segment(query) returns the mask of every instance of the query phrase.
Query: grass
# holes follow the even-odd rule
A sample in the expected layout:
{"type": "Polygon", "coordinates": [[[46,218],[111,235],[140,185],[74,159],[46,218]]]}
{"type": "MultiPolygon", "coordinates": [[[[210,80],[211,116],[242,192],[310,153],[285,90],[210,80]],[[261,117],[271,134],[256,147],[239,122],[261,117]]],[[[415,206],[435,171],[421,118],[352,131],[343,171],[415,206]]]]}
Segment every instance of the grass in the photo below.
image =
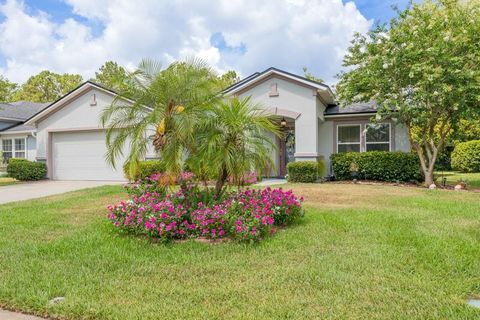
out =
{"type": "Polygon", "coordinates": [[[446,179],[447,177],[447,184],[451,185],[455,185],[459,183],[461,181],[466,181],[468,189],[480,189],[480,173],[464,173],[452,171],[448,171],[442,172],[436,172],[436,174],[437,180],[440,184],[442,180],[442,174],[446,179]]]}
{"type": "Polygon", "coordinates": [[[433,190],[405,187],[378,186],[328,183],[320,185],[294,185],[296,192],[305,196],[306,216],[301,222],[256,245],[225,243],[214,245],[190,241],[168,245],[153,244],[144,239],[117,235],[105,218],[105,205],[126,197],[118,186],[107,186],[31,201],[0,205],[0,306],[60,319],[186,319],[190,318],[227,319],[417,319],[471,319],[480,317],[480,310],[467,306],[465,299],[480,296],[480,193],[433,190]],[[66,297],[65,302],[50,306],[47,301],[58,296],[66,297]]]}
{"type": "Polygon", "coordinates": [[[17,183],[18,181],[12,178],[6,177],[0,177],[0,186],[11,185],[17,183]]]}

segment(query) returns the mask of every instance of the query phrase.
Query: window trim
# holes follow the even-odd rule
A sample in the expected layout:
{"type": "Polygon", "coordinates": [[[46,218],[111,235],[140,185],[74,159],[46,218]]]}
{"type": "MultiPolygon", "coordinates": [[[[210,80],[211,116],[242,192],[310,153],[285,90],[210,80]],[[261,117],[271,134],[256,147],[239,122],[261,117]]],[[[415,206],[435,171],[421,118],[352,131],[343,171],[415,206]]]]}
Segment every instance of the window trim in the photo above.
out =
{"type": "MultiPolygon", "coordinates": [[[[24,157],[19,159],[27,159],[27,138],[25,137],[13,137],[11,138],[3,138],[1,139],[2,143],[2,146],[1,151],[3,155],[6,152],[11,153],[11,158],[19,158],[15,156],[18,151],[18,153],[22,152],[24,153],[24,157]],[[23,140],[24,145],[24,149],[16,149],[15,139],[16,140],[23,140]],[[9,151],[4,151],[4,141],[10,141],[11,145],[11,150],[9,151]]],[[[1,162],[3,162],[5,158],[3,156],[1,162]]]]}
{"type": "Polygon", "coordinates": [[[367,139],[367,134],[368,126],[375,125],[374,123],[369,123],[365,124],[365,153],[367,150],[367,145],[370,144],[387,144],[387,142],[389,146],[388,151],[391,152],[392,150],[392,126],[390,122],[382,122],[377,124],[388,125],[388,129],[389,137],[388,141],[382,141],[368,142],[367,139]]]}
{"type": "Polygon", "coordinates": [[[362,151],[362,125],[360,124],[353,123],[349,124],[338,124],[336,127],[336,152],[338,153],[339,148],[337,147],[340,145],[359,145],[359,149],[361,153],[362,151]],[[341,127],[358,127],[359,129],[359,142],[339,142],[339,128],[341,127]]]}
{"type": "MultiPolygon", "coordinates": [[[[367,152],[366,129],[368,125],[376,124],[366,119],[362,120],[362,119],[356,120],[352,120],[354,119],[346,121],[335,121],[333,125],[334,125],[334,132],[333,147],[334,153],[339,153],[338,146],[344,144],[360,144],[360,152],[367,152]],[[338,135],[339,127],[343,127],[346,126],[360,126],[360,143],[338,143],[338,135]]],[[[389,152],[395,150],[394,136],[395,132],[395,128],[393,124],[387,121],[388,122],[379,122],[382,124],[389,124],[389,141],[381,142],[370,142],[367,144],[384,144],[389,143],[389,152]]]]}

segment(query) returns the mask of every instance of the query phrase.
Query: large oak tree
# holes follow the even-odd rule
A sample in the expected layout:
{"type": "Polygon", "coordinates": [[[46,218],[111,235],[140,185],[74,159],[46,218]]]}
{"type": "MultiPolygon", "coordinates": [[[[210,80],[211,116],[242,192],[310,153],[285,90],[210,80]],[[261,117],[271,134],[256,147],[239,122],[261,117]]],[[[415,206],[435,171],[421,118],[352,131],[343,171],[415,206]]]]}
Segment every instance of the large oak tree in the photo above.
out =
{"type": "Polygon", "coordinates": [[[478,119],[480,112],[480,0],[456,1],[452,0],[426,1],[420,4],[412,4],[410,8],[402,12],[386,26],[380,26],[366,35],[356,34],[344,60],[344,65],[350,69],[341,74],[337,89],[340,99],[345,103],[375,101],[378,105],[377,120],[390,120],[407,126],[411,147],[418,153],[426,185],[432,184],[435,161],[448,136],[461,119],[478,119]]]}

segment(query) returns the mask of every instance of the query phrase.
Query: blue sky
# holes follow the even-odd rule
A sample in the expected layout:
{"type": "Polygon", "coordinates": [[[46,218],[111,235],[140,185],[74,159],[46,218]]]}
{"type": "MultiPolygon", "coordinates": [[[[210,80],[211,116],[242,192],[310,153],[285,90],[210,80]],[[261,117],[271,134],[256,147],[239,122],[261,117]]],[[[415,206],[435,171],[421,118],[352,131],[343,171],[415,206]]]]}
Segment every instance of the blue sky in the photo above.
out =
{"type": "Polygon", "coordinates": [[[405,9],[410,1],[408,0],[354,0],[355,3],[364,16],[377,22],[383,23],[388,21],[396,15],[393,9],[392,11],[392,6],[396,5],[401,9],[405,9]]]}
{"type": "Polygon", "coordinates": [[[30,76],[46,69],[58,72],[80,73],[84,78],[90,78],[104,61],[113,60],[133,69],[143,57],[153,58],[165,64],[187,57],[196,56],[205,60],[221,72],[235,68],[242,76],[273,66],[300,74],[303,67],[308,67],[309,71],[331,82],[335,81],[335,76],[341,69],[341,62],[354,32],[365,32],[375,24],[388,22],[395,14],[390,6],[397,5],[402,9],[408,4],[408,0],[353,0],[354,4],[344,0],[244,0],[240,1],[216,0],[214,7],[211,0],[159,1],[155,0],[0,0],[0,74],[16,82],[23,82],[30,76]]]}

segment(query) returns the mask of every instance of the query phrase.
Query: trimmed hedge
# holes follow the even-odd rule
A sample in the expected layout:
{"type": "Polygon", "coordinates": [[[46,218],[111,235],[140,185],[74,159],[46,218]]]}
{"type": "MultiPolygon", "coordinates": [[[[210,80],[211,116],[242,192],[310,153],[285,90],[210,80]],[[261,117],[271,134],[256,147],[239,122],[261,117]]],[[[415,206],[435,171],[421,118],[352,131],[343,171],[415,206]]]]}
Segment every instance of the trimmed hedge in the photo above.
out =
{"type": "Polygon", "coordinates": [[[323,175],[324,166],[323,162],[319,161],[318,162],[314,161],[297,161],[288,163],[287,167],[288,175],[288,182],[298,182],[309,183],[316,182],[319,176],[323,175]]]}
{"type": "Polygon", "coordinates": [[[45,163],[35,162],[29,161],[25,159],[10,158],[7,167],[7,172],[9,176],[15,179],[23,181],[33,181],[40,180],[45,178],[47,173],[47,167],[45,163]]]}
{"type": "Polygon", "coordinates": [[[331,165],[336,179],[341,180],[349,180],[353,179],[351,169],[357,167],[358,173],[356,178],[361,179],[369,180],[388,181],[392,182],[397,181],[409,182],[410,181],[420,181],[422,177],[419,160],[417,155],[413,153],[374,151],[360,153],[356,152],[339,153],[331,155],[331,165]]]}
{"type": "Polygon", "coordinates": [[[165,172],[165,167],[160,161],[156,160],[147,160],[145,161],[140,161],[139,166],[138,172],[137,172],[136,176],[132,177],[130,176],[129,171],[129,165],[128,163],[123,166],[124,174],[127,179],[131,181],[137,180],[141,179],[142,180],[148,177],[154,173],[161,173],[165,172]]]}
{"type": "Polygon", "coordinates": [[[480,140],[473,140],[466,142],[460,143],[456,145],[451,157],[452,165],[453,169],[464,172],[480,172],[480,140]]]}

